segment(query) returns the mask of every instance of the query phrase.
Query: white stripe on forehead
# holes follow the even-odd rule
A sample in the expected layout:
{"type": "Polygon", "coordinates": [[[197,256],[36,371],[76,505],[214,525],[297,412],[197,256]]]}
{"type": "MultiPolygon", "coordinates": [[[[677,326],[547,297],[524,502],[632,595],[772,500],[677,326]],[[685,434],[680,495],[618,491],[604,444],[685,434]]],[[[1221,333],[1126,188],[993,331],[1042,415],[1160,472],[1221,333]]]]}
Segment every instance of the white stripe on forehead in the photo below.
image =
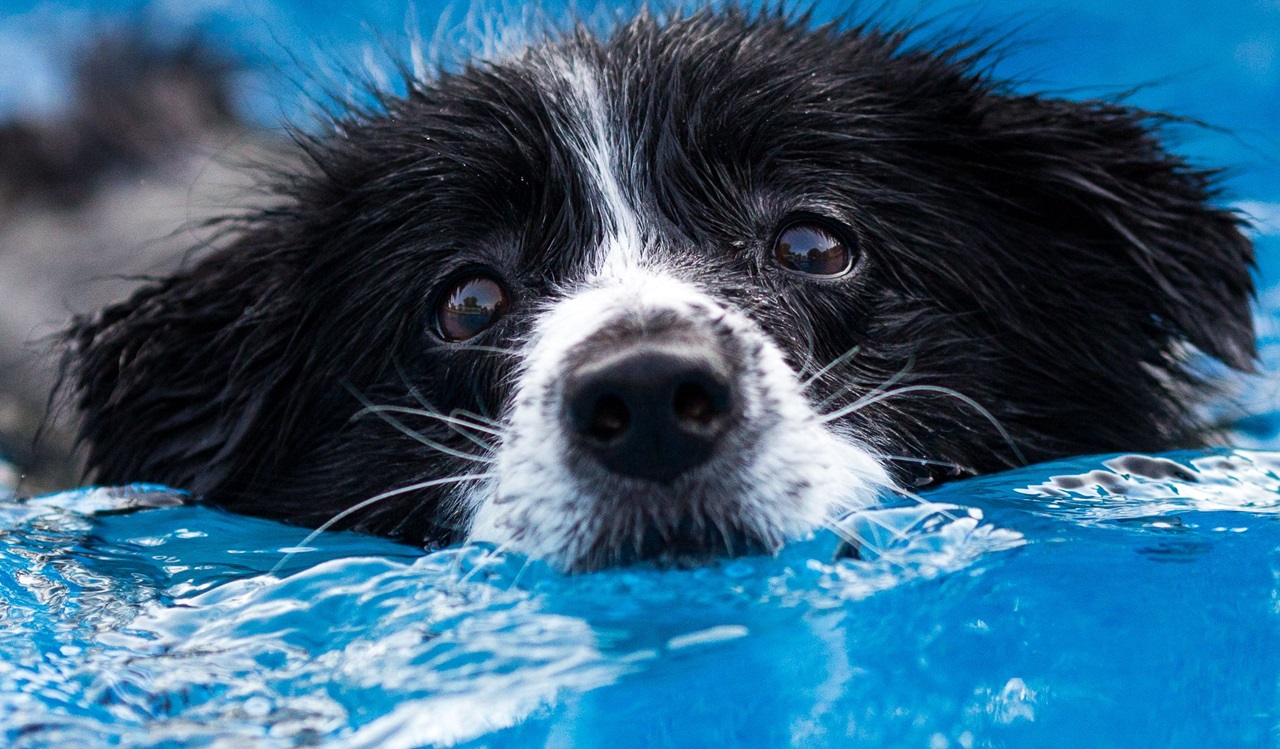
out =
{"type": "Polygon", "coordinates": [[[634,195],[628,194],[628,188],[634,186],[635,180],[623,180],[623,169],[632,166],[627,156],[628,148],[626,129],[618,117],[614,117],[598,76],[590,63],[575,57],[558,60],[556,67],[568,89],[565,116],[572,119],[566,123],[573,146],[582,160],[587,176],[595,184],[601,203],[597,206],[605,229],[595,265],[597,272],[604,276],[616,276],[638,267],[643,256],[644,242],[640,218],[635,208],[634,195]]]}

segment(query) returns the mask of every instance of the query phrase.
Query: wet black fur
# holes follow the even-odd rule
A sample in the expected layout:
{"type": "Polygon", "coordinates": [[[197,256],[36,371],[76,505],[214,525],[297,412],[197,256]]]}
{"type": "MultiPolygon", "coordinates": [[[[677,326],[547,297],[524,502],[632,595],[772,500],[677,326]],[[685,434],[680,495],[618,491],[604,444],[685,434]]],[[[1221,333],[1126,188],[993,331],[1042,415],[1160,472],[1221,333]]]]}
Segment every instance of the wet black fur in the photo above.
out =
{"type": "MultiPolygon", "coordinates": [[[[304,140],[310,167],[280,182],[281,202],[239,229],[235,242],[72,329],[71,377],[97,482],[157,481],[191,490],[233,510],[315,524],[372,495],[422,480],[484,469],[426,447],[378,416],[351,419],[365,402],[502,414],[513,357],[444,343],[431,333],[430,310],[443,282],[466,269],[484,266],[500,273],[514,292],[513,312],[472,343],[511,348],[556,282],[573,282],[604,229],[592,187],[562,141],[539,61],[558,49],[591,60],[613,92],[625,80],[629,110],[611,126],[628,129],[639,171],[636,184],[672,268],[750,312],[807,374],[855,346],[860,350],[815,386],[815,401],[834,396],[825,411],[853,402],[885,383],[953,388],[985,407],[1013,438],[1013,446],[968,403],[944,393],[918,389],[874,402],[846,418],[884,454],[940,461],[936,477],[1001,470],[1019,463],[1081,453],[1160,450],[1203,443],[1207,436],[1192,407],[1207,386],[1195,372],[1196,349],[1240,370],[1251,368],[1255,345],[1250,313],[1252,248],[1235,213],[1215,205],[1214,174],[1190,166],[1161,147],[1162,117],[1117,104],[1018,94],[984,74],[984,58],[969,47],[917,48],[905,32],[812,26],[806,21],[722,9],[661,22],[645,15],[602,38],[579,30],[502,62],[477,64],[413,84],[409,94],[345,113],[328,132],[304,140]],[[767,259],[778,223],[799,212],[826,214],[855,230],[866,262],[852,277],[817,281],[779,271],[767,259]]],[[[441,490],[407,494],[352,516],[347,525],[430,545],[456,540],[464,524],[441,490]]],[[[480,451],[445,424],[398,416],[402,425],[459,450],[480,451]]],[[[906,481],[920,477],[919,465],[893,461],[906,481]]]]}

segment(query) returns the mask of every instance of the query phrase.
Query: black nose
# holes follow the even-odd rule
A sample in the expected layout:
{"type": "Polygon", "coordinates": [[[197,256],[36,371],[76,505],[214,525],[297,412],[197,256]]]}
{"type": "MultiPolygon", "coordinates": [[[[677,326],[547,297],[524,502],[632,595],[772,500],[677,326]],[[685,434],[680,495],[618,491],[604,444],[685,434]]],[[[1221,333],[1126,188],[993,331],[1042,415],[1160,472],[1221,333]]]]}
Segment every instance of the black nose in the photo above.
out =
{"type": "Polygon", "coordinates": [[[665,483],[707,460],[729,425],[734,398],[730,368],[715,352],[690,345],[669,345],[645,342],[627,345],[622,349],[581,364],[567,378],[565,394],[569,426],[580,442],[605,468],[615,473],[665,483]]]}

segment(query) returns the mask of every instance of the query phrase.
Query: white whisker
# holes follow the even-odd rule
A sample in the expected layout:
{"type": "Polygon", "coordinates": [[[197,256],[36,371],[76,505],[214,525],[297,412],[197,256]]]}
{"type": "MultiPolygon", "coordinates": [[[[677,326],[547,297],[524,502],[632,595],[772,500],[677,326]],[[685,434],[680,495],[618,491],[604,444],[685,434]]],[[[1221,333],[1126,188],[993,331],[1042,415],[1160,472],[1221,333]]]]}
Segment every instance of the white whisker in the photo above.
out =
{"type": "Polygon", "coordinates": [[[823,526],[838,536],[842,540],[848,543],[867,548],[872,548],[870,544],[858,534],[845,527],[841,526],[836,519],[827,519],[822,521],[823,526]]]}
{"type": "Polygon", "coordinates": [[[450,345],[450,350],[469,350],[496,353],[516,357],[520,356],[520,351],[492,346],[469,344],[454,344],[450,345]]]}
{"type": "MultiPolygon", "coordinates": [[[[814,364],[815,360],[814,352],[815,348],[814,338],[810,331],[805,331],[805,352],[801,367],[796,374],[797,379],[804,378],[806,374],[814,364]]],[[[802,384],[801,389],[803,390],[805,386],[802,384]]],[[[806,383],[811,381],[810,378],[806,383]]]]}
{"type": "MultiPolygon", "coordinates": [[[[448,418],[432,412],[397,406],[376,406],[349,384],[347,388],[365,407],[351,416],[350,421],[372,412],[407,436],[424,445],[447,455],[468,461],[490,464],[496,461],[491,457],[475,455],[458,450],[431,439],[417,431],[411,429],[387,413],[390,412],[407,412],[415,415],[448,418]]],[[[487,450],[491,447],[481,445],[487,450]]]]}
{"type": "MultiPolygon", "coordinates": [[[[396,367],[401,379],[410,394],[420,405],[422,409],[432,414],[442,415],[442,411],[423,397],[417,387],[411,384],[408,378],[397,362],[396,367]]],[[[481,424],[493,427],[499,426],[498,422],[480,414],[456,407],[449,415],[455,418],[461,415],[481,424]]],[[[477,391],[476,396],[483,410],[483,400],[477,391]]],[[[482,445],[488,449],[487,445],[482,445]]]]}
{"type": "Polygon", "coordinates": [[[846,416],[874,403],[913,392],[933,392],[953,397],[971,407],[986,419],[999,433],[1019,461],[1026,465],[1028,462],[1005,428],[991,412],[971,398],[950,388],[939,386],[922,384],[905,386],[897,389],[864,397],[850,405],[821,417],[820,422],[826,423],[846,416]]]}
{"type": "MultiPolygon", "coordinates": [[[[423,398],[417,388],[411,384],[397,363],[397,370],[412,397],[423,407],[421,411],[411,410],[407,411],[416,415],[439,419],[446,422],[452,430],[488,452],[493,451],[493,445],[485,442],[481,439],[459,428],[459,423],[479,431],[487,431],[484,426],[496,427],[497,423],[483,416],[461,409],[455,409],[450,413],[449,417],[445,417],[440,410],[423,398]],[[463,421],[454,424],[450,419],[457,419],[459,414],[473,417],[473,421],[482,422],[478,424],[463,421]]],[[[489,431],[496,436],[500,435],[500,431],[489,431]]]]}
{"type": "Polygon", "coordinates": [[[379,411],[372,411],[387,423],[391,425],[399,431],[423,445],[450,456],[469,461],[488,464],[495,463],[495,458],[471,454],[448,446],[431,439],[416,431],[409,428],[398,420],[379,411]]]}
{"type": "MultiPolygon", "coordinates": [[[[913,354],[901,369],[869,392],[860,397],[860,399],[871,398],[886,390],[902,380],[911,370],[915,362],[915,358],[913,354]]],[[[832,394],[814,406],[820,411],[852,389],[855,385],[851,384],[842,387],[832,394]]]]}
{"type": "MultiPolygon", "coordinates": [[[[483,568],[484,564],[476,564],[466,573],[458,579],[457,584],[461,585],[466,583],[483,568]]],[[[492,551],[489,552],[484,556],[489,557],[497,556],[505,552],[510,547],[510,541],[496,546],[492,551]]]]}
{"type": "MultiPolygon", "coordinates": [[[[476,422],[495,428],[500,426],[500,422],[475,412],[459,408],[454,408],[449,415],[456,417],[461,416],[476,422]]],[[[500,434],[500,430],[494,432],[500,434]]]]}
{"type": "Polygon", "coordinates": [[[485,441],[481,438],[465,430],[469,427],[463,427],[453,423],[447,424],[451,430],[484,450],[492,452],[495,449],[493,445],[485,441]]]}
{"type": "MultiPolygon", "coordinates": [[[[369,405],[356,412],[351,418],[355,419],[369,413],[397,413],[435,419],[451,424],[497,436],[501,435],[501,431],[490,426],[472,423],[463,419],[430,410],[399,406],[385,405],[369,405]]],[[[459,413],[461,410],[456,410],[452,413],[459,413]]],[[[481,445],[485,447],[492,447],[488,445],[481,445]]]]}
{"type": "Polygon", "coordinates": [[[861,349],[861,345],[856,345],[829,363],[818,370],[811,376],[800,383],[800,391],[806,390],[820,378],[856,355],[861,349]]]}
{"type": "MultiPolygon", "coordinates": [[[[417,483],[382,493],[358,503],[340,512],[318,527],[299,543],[297,547],[306,547],[316,538],[350,515],[392,497],[432,487],[464,482],[483,480],[496,477],[495,473],[482,473],[440,478],[417,483]]],[[[269,574],[275,574],[297,551],[290,551],[271,569],[269,574]]]]}
{"type": "Polygon", "coordinates": [[[881,460],[908,462],[951,468],[959,470],[964,470],[962,466],[953,462],[914,457],[908,456],[894,455],[882,453],[868,453],[881,460]]]}

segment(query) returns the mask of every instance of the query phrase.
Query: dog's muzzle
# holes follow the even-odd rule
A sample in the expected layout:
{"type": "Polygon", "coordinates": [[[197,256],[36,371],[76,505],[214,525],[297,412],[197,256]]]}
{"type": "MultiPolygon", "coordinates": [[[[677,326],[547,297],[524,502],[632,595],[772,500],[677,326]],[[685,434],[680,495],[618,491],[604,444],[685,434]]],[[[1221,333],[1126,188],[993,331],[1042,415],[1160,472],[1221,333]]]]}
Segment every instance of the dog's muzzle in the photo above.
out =
{"type": "Polygon", "coordinates": [[[784,353],[752,319],[687,283],[656,273],[635,275],[570,294],[544,312],[526,350],[490,483],[477,488],[468,500],[475,509],[470,538],[550,560],[565,570],[582,571],[645,560],[684,564],[722,556],[775,551],[788,539],[806,536],[837,512],[868,501],[889,478],[858,440],[819,421],[784,353]]]}

